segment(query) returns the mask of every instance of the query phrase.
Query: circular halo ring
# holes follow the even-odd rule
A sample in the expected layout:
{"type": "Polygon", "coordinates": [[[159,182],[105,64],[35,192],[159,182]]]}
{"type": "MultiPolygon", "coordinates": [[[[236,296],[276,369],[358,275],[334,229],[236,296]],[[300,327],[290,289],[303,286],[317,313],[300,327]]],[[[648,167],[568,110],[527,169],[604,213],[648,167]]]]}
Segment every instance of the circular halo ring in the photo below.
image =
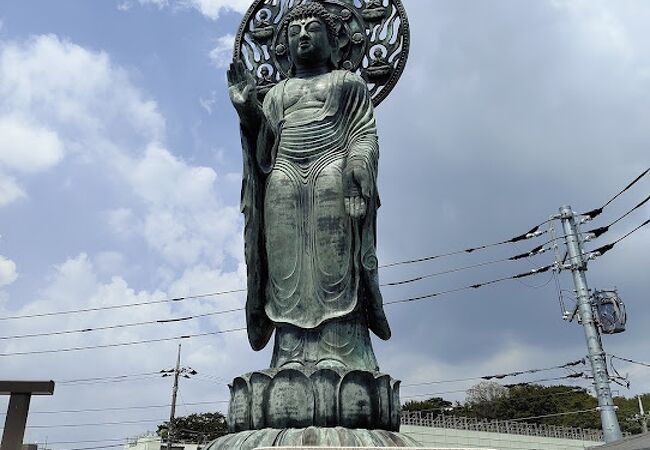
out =
{"type": "Polygon", "coordinates": [[[410,45],[410,30],[407,14],[400,0],[293,0],[255,0],[244,16],[235,40],[234,58],[242,61],[253,77],[268,86],[268,80],[260,79],[258,69],[263,65],[269,64],[273,66],[273,81],[276,83],[288,77],[288,49],[282,32],[285,28],[284,18],[289,10],[303,3],[317,2],[326,7],[342,24],[339,36],[342,42],[340,67],[361,75],[367,83],[374,105],[378,105],[388,96],[399,80],[404,70],[408,57],[410,45]],[[378,61],[370,51],[379,45],[387,50],[378,61]],[[272,16],[263,18],[258,14],[262,10],[270,11],[272,16]]]}

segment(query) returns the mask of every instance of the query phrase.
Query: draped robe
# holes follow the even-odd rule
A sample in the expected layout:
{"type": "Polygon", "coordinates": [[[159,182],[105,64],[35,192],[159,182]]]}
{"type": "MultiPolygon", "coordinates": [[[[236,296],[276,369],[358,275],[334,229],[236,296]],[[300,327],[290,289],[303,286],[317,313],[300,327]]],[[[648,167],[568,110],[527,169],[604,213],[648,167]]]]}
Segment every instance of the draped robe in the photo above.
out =
{"type": "Polygon", "coordinates": [[[247,326],[250,343],[257,351],[266,346],[275,327],[277,331],[274,366],[286,361],[333,359],[345,366],[354,365],[377,369],[368,334],[368,327],[382,339],[390,338],[390,329],[383,310],[383,304],[378,282],[376,250],[376,215],[379,202],[376,186],[378,158],[378,145],[372,102],[365,82],[355,73],[335,70],[324,76],[328,85],[323,107],[296,115],[296,110],[305,107],[301,102],[285,107],[286,80],[273,87],[266,96],[263,107],[264,116],[257,137],[242,129],[242,141],[244,149],[244,176],[242,192],[242,210],[245,216],[246,259],[248,270],[247,326]],[[349,165],[362,168],[369,176],[369,184],[360,191],[367,203],[367,214],[362,219],[352,219],[344,209],[344,172],[349,165]]]}

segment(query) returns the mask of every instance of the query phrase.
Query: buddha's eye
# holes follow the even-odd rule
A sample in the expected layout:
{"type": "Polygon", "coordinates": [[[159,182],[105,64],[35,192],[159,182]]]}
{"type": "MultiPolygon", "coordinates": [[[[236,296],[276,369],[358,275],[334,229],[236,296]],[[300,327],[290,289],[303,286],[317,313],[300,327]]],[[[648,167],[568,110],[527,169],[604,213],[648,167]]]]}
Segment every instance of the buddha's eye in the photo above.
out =
{"type": "Polygon", "coordinates": [[[300,26],[294,25],[289,28],[289,35],[292,36],[296,36],[300,34],[300,26]]]}
{"type": "Polygon", "coordinates": [[[321,26],[320,22],[315,21],[310,23],[306,26],[308,32],[317,32],[322,30],[322,26],[321,26]]]}

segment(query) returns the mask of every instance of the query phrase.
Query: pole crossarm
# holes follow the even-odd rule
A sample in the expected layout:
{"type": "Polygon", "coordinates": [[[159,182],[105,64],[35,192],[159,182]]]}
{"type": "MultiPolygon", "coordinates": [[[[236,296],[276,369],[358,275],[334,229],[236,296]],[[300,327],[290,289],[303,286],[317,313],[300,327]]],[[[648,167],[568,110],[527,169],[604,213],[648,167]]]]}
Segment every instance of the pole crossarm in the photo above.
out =
{"type": "Polygon", "coordinates": [[[55,385],[54,381],[0,381],[0,395],[24,394],[37,395],[53,395],[55,385]]]}
{"type": "Polygon", "coordinates": [[[30,402],[32,395],[53,395],[55,385],[54,381],[0,381],[0,395],[9,395],[10,397],[2,438],[0,445],[0,450],[21,450],[23,442],[25,428],[27,420],[30,402]]]}

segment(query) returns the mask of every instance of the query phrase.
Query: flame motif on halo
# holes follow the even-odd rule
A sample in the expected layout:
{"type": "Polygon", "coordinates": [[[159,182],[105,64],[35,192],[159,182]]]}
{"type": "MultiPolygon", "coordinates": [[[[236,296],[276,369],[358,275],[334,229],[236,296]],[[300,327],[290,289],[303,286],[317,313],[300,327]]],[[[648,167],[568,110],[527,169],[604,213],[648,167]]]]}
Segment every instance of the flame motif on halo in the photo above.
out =
{"type": "Polygon", "coordinates": [[[357,72],[366,81],[375,106],[381,103],[396,85],[404,69],[409,54],[410,35],[408,19],[401,0],[256,0],[245,15],[236,38],[234,56],[240,59],[258,82],[260,96],[264,96],[274,84],[288,77],[290,65],[286,35],[286,25],[283,19],[293,7],[312,1],[318,1],[336,16],[340,25],[339,38],[339,68],[357,72]]]}

